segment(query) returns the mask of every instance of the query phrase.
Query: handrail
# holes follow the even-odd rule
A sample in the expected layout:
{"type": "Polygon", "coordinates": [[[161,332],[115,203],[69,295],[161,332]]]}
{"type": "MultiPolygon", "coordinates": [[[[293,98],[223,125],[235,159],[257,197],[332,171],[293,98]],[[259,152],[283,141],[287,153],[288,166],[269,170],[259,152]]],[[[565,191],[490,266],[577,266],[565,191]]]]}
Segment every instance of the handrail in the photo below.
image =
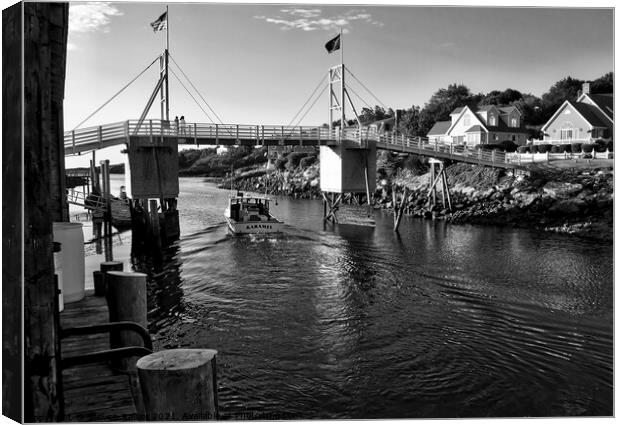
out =
{"type": "Polygon", "coordinates": [[[494,151],[476,150],[466,146],[459,147],[450,143],[421,137],[410,138],[390,133],[381,133],[376,128],[352,129],[327,128],[320,126],[292,126],[244,124],[187,123],[183,126],[178,126],[173,122],[157,119],[152,119],[141,123],[137,120],[130,120],[66,132],[64,136],[65,148],[68,153],[80,152],[80,149],[89,150],[118,143],[129,143],[129,136],[149,136],[154,143],[163,137],[178,138],[180,143],[199,143],[201,138],[212,139],[217,144],[229,142],[238,143],[242,141],[251,142],[258,145],[273,141],[279,144],[302,145],[307,140],[321,145],[330,142],[341,143],[344,139],[358,143],[376,142],[398,151],[417,153],[430,156],[437,155],[443,157],[488,165],[505,164],[511,162],[504,152],[494,151]],[[101,145],[105,142],[110,142],[106,145],[101,145]]]}
{"type": "Polygon", "coordinates": [[[112,322],[95,325],[82,326],[69,328],[64,328],[60,330],[60,337],[63,339],[71,336],[86,335],[102,333],[106,333],[114,331],[133,331],[140,335],[143,341],[144,346],[152,351],[153,347],[152,340],[148,331],[138,323],[129,321],[120,321],[116,322],[112,322]]]}

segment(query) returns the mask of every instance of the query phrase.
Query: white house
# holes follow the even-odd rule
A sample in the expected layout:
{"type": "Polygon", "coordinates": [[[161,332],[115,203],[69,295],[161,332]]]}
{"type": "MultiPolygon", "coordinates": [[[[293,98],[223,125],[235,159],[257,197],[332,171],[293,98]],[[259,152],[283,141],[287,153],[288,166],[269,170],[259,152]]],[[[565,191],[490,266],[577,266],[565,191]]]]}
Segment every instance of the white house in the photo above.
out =
{"type": "Polygon", "coordinates": [[[487,105],[473,108],[466,106],[457,108],[452,112],[450,121],[437,121],[427,135],[430,141],[437,141],[445,143],[474,146],[480,144],[492,144],[507,140],[512,141],[519,145],[525,144],[528,134],[522,124],[521,113],[516,106],[506,106],[487,105]]]}

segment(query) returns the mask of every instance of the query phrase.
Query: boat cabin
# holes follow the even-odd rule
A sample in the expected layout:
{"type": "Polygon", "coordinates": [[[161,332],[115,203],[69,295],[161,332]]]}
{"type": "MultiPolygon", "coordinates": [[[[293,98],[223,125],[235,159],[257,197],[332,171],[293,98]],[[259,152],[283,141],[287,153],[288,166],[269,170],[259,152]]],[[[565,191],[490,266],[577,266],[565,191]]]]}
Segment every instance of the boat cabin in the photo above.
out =
{"type": "Polygon", "coordinates": [[[269,221],[271,218],[269,212],[269,199],[265,197],[252,197],[248,196],[244,197],[243,194],[237,194],[237,196],[230,198],[229,203],[230,218],[235,221],[240,222],[252,222],[269,221]]]}

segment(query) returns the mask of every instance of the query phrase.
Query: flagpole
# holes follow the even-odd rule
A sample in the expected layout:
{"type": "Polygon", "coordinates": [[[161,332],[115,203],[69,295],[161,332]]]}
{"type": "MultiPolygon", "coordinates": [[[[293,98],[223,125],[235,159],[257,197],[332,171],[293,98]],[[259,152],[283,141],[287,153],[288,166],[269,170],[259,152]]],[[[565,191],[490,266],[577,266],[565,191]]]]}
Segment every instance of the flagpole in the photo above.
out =
{"type": "Polygon", "coordinates": [[[339,37],[341,56],[341,115],[341,130],[345,130],[344,129],[346,125],[345,116],[345,73],[343,47],[342,27],[340,27],[340,33],[339,37]]]}
{"type": "Polygon", "coordinates": [[[169,60],[168,55],[169,57],[169,22],[170,22],[168,10],[168,5],[166,5],[166,40],[165,63],[165,96],[166,102],[165,100],[166,115],[165,117],[166,121],[169,121],[169,90],[168,86],[169,84],[168,72],[169,60]]]}

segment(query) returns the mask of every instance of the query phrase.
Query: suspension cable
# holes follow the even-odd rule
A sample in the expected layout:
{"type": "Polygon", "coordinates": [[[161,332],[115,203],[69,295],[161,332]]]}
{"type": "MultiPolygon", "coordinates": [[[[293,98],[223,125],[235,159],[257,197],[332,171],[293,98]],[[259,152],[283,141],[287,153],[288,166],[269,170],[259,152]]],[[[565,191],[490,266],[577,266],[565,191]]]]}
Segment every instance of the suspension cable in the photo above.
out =
{"type": "Polygon", "coordinates": [[[318,95],[310,106],[306,111],[299,119],[295,125],[296,126],[300,125],[299,124],[305,117],[316,103],[323,93],[327,88],[327,86],[324,86],[323,90],[318,95]]]}
{"type": "Polygon", "coordinates": [[[79,124],[72,129],[75,130],[91,118],[98,112],[102,109],[122,92],[134,82],[142,75],[159,59],[161,55],[159,55],[141,72],[127,84],[102,105],[86,118],[79,123],[79,124]]]}
{"type": "Polygon", "coordinates": [[[200,92],[195,86],[179,65],[171,55],[169,53],[169,55],[173,62],[182,74],[199,96],[209,109],[214,115],[216,117],[220,124],[224,124],[218,115],[205,99],[200,92]]]}
{"type": "Polygon", "coordinates": [[[374,99],[378,101],[384,109],[388,109],[382,101],[375,96],[373,92],[368,89],[348,68],[345,68],[348,73],[369,93],[374,97],[374,99]]]}
{"type": "Polygon", "coordinates": [[[324,81],[326,77],[324,74],[323,76],[311,94],[302,106],[289,122],[288,126],[290,126],[302,111],[303,109],[308,103],[315,94],[318,89],[320,86],[324,81]]]}
{"type": "Polygon", "coordinates": [[[360,99],[368,108],[372,110],[373,108],[368,102],[357,93],[354,89],[349,86],[347,86],[347,91],[349,90],[354,94],[356,95],[358,99],[360,99]]]}
{"type": "Polygon", "coordinates": [[[169,69],[173,75],[194,101],[207,117],[212,123],[214,121],[211,117],[204,109],[192,94],[183,83],[174,71],[172,68],[169,69]]]}

